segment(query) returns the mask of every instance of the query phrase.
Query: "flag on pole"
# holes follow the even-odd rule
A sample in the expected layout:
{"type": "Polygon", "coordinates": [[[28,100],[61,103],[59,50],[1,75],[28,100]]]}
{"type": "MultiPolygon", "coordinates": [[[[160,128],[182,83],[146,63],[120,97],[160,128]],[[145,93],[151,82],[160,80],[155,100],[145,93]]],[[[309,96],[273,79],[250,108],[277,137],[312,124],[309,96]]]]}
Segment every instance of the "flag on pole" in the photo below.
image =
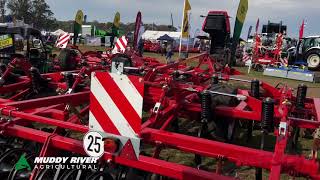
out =
{"type": "Polygon", "coordinates": [[[182,38],[188,38],[189,36],[189,18],[188,11],[191,10],[191,6],[189,2],[189,0],[185,0],[184,6],[183,17],[183,21],[181,31],[182,29],[182,38]]]}
{"type": "Polygon", "coordinates": [[[84,24],[88,23],[87,22],[87,15],[84,15],[84,24]]]}
{"type": "Polygon", "coordinates": [[[118,12],[116,12],[114,19],[113,25],[118,28],[120,27],[120,13],[118,12]]]}
{"type": "Polygon", "coordinates": [[[251,26],[250,26],[248,31],[247,40],[250,38],[251,32],[253,27],[251,26]]]}
{"type": "Polygon", "coordinates": [[[74,27],[74,44],[75,46],[78,38],[78,36],[81,31],[82,26],[84,18],[84,15],[82,11],[80,10],[78,10],[75,18],[74,27]]]}
{"type": "Polygon", "coordinates": [[[304,30],[305,22],[304,19],[300,27],[299,34],[299,39],[302,39],[304,34],[304,30]]]}
{"type": "Polygon", "coordinates": [[[188,14],[191,9],[191,4],[190,6],[189,0],[185,0],[184,3],[183,16],[181,30],[181,35],[179,49],[179,56],[181,56],[182,42],[182,38],[189,38],[189,32],[190,28],[189,23],[189,14],[188,14]]]}
{"type": "Polygon", "coordinates": [[[142,37],[142,33],[143,34],[145,30],[143,25],[141,12],[139,11],[137,14],[135,26],[134,39],[134,49],[137,49],[138,45],[139,42],[142,37]]]}
{"type": "Polygon", "coordinates": [[[110,40],[111,42],[111,47],[113,47],[113,45],[115,37],[118,37],[119,36],[120,20],[120,13],[118,12],[116,12],[114,19],[113,24],[111,28],[111,32],[112,31],[110,40]]]}
{"type": "Polygon", "coordinates": [[[259,21],[259,17],[257,20],[256,27],[256,33],[258,33],[260,20],[259,21]]]}
{"type": "Polygon", "coordinates": [[[240,37],[242,30],[243,25],[245,20],[248,9],[248,0],[240,0],[239,6],[238,8],[236,20],[234,29],[233,40],[237,43],[240,37]]]}
{"type": "Polygon", "coordinates": [[[240,0],[239,6],[237,11],[237,15],[234,28],[234,31],[232,45],[231,53],[232,51],[231,64],[234,65],[235,63],[235,56],[237,45],[239,41],[243,26],[247,14],[248,8],[248,0],[240,0]]]}

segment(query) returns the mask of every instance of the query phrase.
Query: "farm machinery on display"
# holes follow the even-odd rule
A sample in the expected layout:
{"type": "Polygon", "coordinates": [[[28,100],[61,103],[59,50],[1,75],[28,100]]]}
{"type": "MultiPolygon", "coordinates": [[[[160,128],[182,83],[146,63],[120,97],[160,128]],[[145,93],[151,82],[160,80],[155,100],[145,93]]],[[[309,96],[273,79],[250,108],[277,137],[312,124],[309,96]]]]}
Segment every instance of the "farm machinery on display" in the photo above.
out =
{"type": "MultiPolygon", "coordinates": [[[[81,52],[75,47],[69,47],[63,56],[54,61],[54,72],[41,74],[37,68],[32,66],[26,58],[16,57],[6,66],[1,67],[0,132],[0,176],[9,179],[188,179],[234,179],[239,178],[226,167],[233,165],[232,171],[245,166],[255,168],[256,179],[262,179],[263,169],[269,171],[269,179],[280,179],[281,174],[320,180],[319,163],[316,158],[315,148],[311,158],[289,152],[288,149],[296,149],[298,145],[300,128],[314,131],[320,127],[320,98],[306,98],[307,86],[301,85],[295,91],[285,85],[274,87],[258,80],[245,80],[234,77],[238,72],[228,66],[222,59],[216,60],[211,54],[222,52],[224,58],[228,51],[222,51],[222,38],[220,43],[213,43],[210,53],[205,53],[169,64],[164,64],[153,58],[140,57],[133,51],[113,55],[97,52],[81,52]],[[94,162],[96,169],[83,169],[79,168],[65,169],[62,162],[55,168],[35,168],[46,163],[34,160],[40,157],[84,157],[91,156],[99,160],[94,162]],[[188,157],[194,163],[184,164],[169,159],[168,151],[173,151],[174,156],[188,157]],[[255,137],[259,138],[259,147],[241,144],[239,132],[244,132],[247,136],[242,138],[249,142],[255,137]],[[14,68],[21,68],[26,73],[22,76],[14,73],[14,68]],[[234,85],[238,83],[246,84],[251,88],[239,88],[234,85]],[[29,164],[22,167],[21,156],[29,164]],[[270,143],[275,146],[273,150],[265,148],[270,143]],[[257,137],[252,134],[254,130],[261,131],[257,137]],[[275,138],[274,142],[266,141],[269,136],[275,138]],[[206,164],[209,158],[211,165],[206,164]],[[217,44],[220,49],[214,49],[217,44]]],[[[220,16],[216,17],[211,12],[207,17],[206,30],[212,36],[225,33],[227,27],[220,16]],[[220,22],[219,26],[213,26],[215,21],[220,22]]]]}
{"type": "Polygon", "coordinates": [[[0,56],[2,64],[7,64],[16,57],[22,58],[23,57],[28,59],[30,64],[35,67],[39,69],[41,73],[45,73],[50,71],[48,67],[51,67],[50,60],[51,49],[49,46],[45,46],[44,42],[42,40],[42,36],[40,31],[36,29],[22,26],[14,27],[1,26],[0,29],[0,56]]]}
{"type": "Polygon", "coordinates": [[[283,35],[280,33],[275,36],[275,37],[273,41],[275,43],[272,43],[272,38],[263,36],[256,34],[254,44],[252,58],[252,67],[258,71],[263,71],[265,67],[270,66],[283,66],[288,64],[282,55],[283,42],[284,40],[283,35]]]}
{"type": "Polygon", "coordinates": [[[311,36],[302,38],[298,43],[296,47],[293,47],[287,51],[289,51],[289,64],[294,65],[301,64],[306,66],[311,70],[318,70],[320,67],[320,37],[319,35],[317,36],[311,36]]]}

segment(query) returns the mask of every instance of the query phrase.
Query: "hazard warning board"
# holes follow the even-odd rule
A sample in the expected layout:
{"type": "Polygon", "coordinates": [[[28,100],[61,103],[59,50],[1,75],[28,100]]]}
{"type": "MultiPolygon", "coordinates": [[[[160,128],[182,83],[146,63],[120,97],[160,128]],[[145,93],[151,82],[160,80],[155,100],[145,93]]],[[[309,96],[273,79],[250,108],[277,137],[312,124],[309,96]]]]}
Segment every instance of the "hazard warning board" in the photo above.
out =
{"type": "Polygon", "coordinates": [[[138,158],[139,154],[140,140],[139,135],[141,128],[141,123],[143,103],[144,85],[142,77],[128,75],[115,73],[103,72],[93,72],[91,79],[90,108],[89,117],[89,127],[90,131],[102,132],[106,136],[117,138],[121,143],[121,148],[131,149],[133,154],[138,158]]]}

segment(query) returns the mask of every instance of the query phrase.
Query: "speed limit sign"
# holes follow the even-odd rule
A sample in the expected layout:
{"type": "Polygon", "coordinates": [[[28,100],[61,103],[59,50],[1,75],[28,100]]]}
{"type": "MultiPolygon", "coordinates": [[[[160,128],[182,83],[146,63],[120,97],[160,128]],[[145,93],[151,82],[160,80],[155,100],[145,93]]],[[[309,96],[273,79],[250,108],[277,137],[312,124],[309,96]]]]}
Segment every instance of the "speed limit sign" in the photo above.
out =
{"type": "Polygon", "coordinates": [[[104,153],[104,144],[103,137],[99,132],[91,131],[86,134],[83,139],[83,146],[86,153],[91,157],[101,157],[104,153]]]}

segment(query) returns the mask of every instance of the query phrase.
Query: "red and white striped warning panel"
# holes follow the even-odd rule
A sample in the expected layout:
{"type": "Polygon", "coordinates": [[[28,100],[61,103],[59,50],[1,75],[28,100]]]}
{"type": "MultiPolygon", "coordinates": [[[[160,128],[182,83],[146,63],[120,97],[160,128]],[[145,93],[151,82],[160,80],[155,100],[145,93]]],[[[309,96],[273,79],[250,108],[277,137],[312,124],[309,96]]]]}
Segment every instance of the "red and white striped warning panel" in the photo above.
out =
{"type": "Polygon", "coordinates": [[[66,48],[71,36],[70,35],[69,33],[65,33],[61,35],[60,34],[58,41],[57,39],[56,47],[59,48],[66,48]]]}
{"type": "Polygon", "coordinates": [[[242,59],[243,62],[246,62],[252,59],[251,55],[247,54],[249,53],[244,53],[242,59]]]}
{"type": "Polygon", "coordinates": [[[125,36],[121,36],[123,37],[118,38],[115,45],[114,49],[112,51],[113,54],[120,53],[126,52],[125,51],[127,47],[128,41],[126,37],[125,36]]]}
{"type": "Polygon", "coordinates": [[[96,131],[104,133],[107,136],[115,137],[121,141],[120,149],[124,147],[131,149],[133,154],[137,159],[139,156],[139,151],[140,141],[139,134],[141,130],[141,123],[143,103],[144,84],[142,77],[130,76],[122,74],[103,72],[93,72],[91,79],[90,108],[89,117],[89,123],[90,131],[96,131]]]}

